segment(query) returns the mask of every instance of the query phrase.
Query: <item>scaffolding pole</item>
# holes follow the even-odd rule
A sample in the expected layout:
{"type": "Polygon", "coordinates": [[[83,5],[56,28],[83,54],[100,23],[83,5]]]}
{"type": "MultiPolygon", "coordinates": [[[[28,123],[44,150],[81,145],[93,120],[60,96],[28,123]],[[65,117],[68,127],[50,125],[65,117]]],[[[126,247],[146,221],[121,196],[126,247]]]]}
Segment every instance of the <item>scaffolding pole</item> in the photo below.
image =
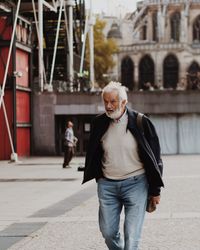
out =
{"type": "Polygon", "coordinates": [[[56,33],[56,37],[54,46],[54,50],[52,62],[51,72],[50,77],[49,87],[50,89],[48,90],[52,91],[53,89],[52,83],[53,79],[53,75],[55,66],[56,55],[57,51],[57,47],[59,35],[60,26],[62,13],[63,6],[64,0],[61,0],[60,7],[59,15],[58,20],[57,28],[56,33]]]}
{"type": "Polygon", "coordinates": [[[44,84],[43,69],[43,0],[38,0],[38,15],[39,31],[39,36],[38,41],[39,39],[39,43],[38,47],[39,47],[38,53],[38,57],[39,73],[39,84],[41,92],[43,92],[44,88],[44,84]]]}
{"type": "Polygon", "coordinates": [[[74,72],[73,53],[73,1],[71,0],[67,0],[66,5],[67,3],[68,9],[69,15],[68,13],[69,20],[68,25],[69,23],[69,55],[68,64],[69,76],[70,90],[72,93],[73,89],[74,72]]]}
{"type": "Polygon", "coordinates": [[[12,33],[10,45],[8,54],[6,66],[3,81],[2,88],[0,88],[0,110],[2,104],[5,119],[6,123],[7,130],[9,137],[10,144],[12,152],[11,156],[11,160],[17,162],[18,160],[17,154],[15,151],[13,143],[8,119],[6,109],[4,102],[4,94],[5,88],[8,72],[10,61],[13,45],[15,36],[17,21],[18,18],[21,1],[22,0],[19,0],[17,6],[14,23],[12,33]]]}
{"type": "MultiPolygon", "coordinates": [[[[67,40],[68,48],[70,47],[69,32],[68,24],[68,20],[66,7],[64,4],[64,9],[65,23],[66,32],[67,36],[67,40]]],[[[71,61],[71,57],[70,60],[69,60],[71,64],[72,59],[71,61]]],[[[69,55],[71,56],[71,54],[69,55]]]]}
{"type": "Polygon", "coordinates": [[[11,39],[8,55],[7,60],[5,71],[4,75],[3,82],[0,95],[0,109],[1,107],[1,106],[3,99],[5,87],[6,82],[8,73],[8,70],[10,62],[11,55],[12,51],[13,43],[14,41],[16,28],[17,22],[19,11],[21,0],[19,0],[17,6],[15,18],[13,28],[11,39]]]}
{"type": "MultiPolygon", "coordinates": [[[[10,161],[16,162],[18,161],[18,157],[16,151],[15,153],[14,145],[13,143],[10,129],[9,124],[7,113],[4,101],[4,99],[2,99],[2,106],[5,119],[6,125],[7,130],[10,144],[12,153],[10,159],[12,160],[10,161]]],[[[0,87],[0,95],[1,93],[1,85],[0,87]]]]}
{"type": "Polygon", "coordinates": [[[88,23],[89,15],[87,12],[86,17],[85,25],[84,29],[83,42],[81,54],[81,60],[79,72],[81,76],[83,73],[83,67],[84,59],[85,51],[86,43],[86,39],[88,31],[88,23]]]}
{"type": "Polygon", "coordinates": [[[91,91],[95,90],[94,89],[95,78],[94,67],[94,29],[93,29],[95,22],[92,12],[92,0],[90,0],[90,9],[89,26],[90,26],[89,33],[89,37],[90,53],[90,77],[91,91]]]}
{"type": "MultiPolygon", "coordinates": [[[[40,42],[39,34],[39,30],[37,17],[36,12],[35,4],[34,0],[32,0],[32,3],[34,16],[36,29],[38,41],[39,47],[38,45],[39,49],[40,50],[42,46],[40,44],[41,40],[40,42]]],[[[41,62],[42,60],[43,72],[44,81],[45,85],[47,83],[46,76],[46,72],[43,58],[40,58],[41,62]]],[[[40,57],[42,53],[39,53],[39,55],[40,57]]],[[[42,89],[41,90],[42,92],[42,89]]]]}

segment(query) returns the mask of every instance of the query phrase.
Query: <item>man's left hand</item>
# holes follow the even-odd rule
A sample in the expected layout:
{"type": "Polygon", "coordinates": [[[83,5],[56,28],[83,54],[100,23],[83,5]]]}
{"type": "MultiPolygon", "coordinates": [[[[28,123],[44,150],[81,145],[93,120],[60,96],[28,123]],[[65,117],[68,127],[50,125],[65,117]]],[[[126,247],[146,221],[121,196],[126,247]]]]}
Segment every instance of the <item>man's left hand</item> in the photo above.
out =
{"type": "Polygon", "coordinates": [[[153,203],[155,206],[160,203],[160,195],[158,196],[151,196],[151,199],[153,203]]]}

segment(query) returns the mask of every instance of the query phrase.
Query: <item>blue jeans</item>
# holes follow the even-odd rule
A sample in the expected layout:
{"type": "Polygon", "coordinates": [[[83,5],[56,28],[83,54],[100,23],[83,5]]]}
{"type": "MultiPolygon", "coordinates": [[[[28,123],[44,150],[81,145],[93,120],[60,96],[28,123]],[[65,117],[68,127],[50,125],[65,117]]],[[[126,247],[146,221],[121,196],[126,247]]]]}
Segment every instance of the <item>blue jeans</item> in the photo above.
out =
{"type": "Polygon", "coordinates": [[[146,209],[146,205],[148,192],[148,186],[145,174],[141,174],[124,180],[109,180],[105,178],[98,179],[98,187],[99,209],[99,225],[106,244],[109,250],[138,250],[138,247],[141,234],[144,217],[146,209]],[[121,237],[120,232],[120,216],[123,206],[124,208],[125,217],[124,224],[124,238],[121,237]]]}

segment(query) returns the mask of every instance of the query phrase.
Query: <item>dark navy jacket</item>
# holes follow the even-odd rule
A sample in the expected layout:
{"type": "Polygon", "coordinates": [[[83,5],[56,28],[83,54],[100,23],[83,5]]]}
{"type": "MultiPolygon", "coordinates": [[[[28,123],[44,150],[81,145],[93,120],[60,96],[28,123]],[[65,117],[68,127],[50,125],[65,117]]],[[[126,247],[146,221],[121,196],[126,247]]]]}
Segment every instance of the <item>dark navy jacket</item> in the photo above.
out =
{"type": "MultiPolygon", "coordinates": [[[[129,130],[136,140],[138,145],[138,152],[140,159],[143,164],[149,185],[149,195],[156,196],[160,194],[160,187],[164,186],[162,179],[163,166],[160,154],[160,149],[159,140],[157,134],[153,125],[147,116],[143,116],[142,120],[144,133],[137,126],[136,117],[137,119],[137,112],[128,108],[127,107],[128,120],[127,129],[129,130]]],[[[104,114],[98,115],[94,120],[92,126],[86,157],[83,182],[84,183],[94,178],[96,179],[103,177],[102,167],[103,147],[102,149],[101,139],[104,134],[108,129],[109,125],[112,120],[104,114]]]]}

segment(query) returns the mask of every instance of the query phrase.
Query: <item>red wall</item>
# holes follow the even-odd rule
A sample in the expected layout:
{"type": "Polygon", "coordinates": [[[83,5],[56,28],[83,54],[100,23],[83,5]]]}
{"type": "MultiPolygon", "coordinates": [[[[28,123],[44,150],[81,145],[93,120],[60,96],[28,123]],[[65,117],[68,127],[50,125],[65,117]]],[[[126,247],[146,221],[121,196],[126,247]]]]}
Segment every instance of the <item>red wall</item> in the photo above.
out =
{"type": "Polygon", "coordinates": [[[8,16],[0,16],[0,31],[1,39],[4,40],[10,40],[11,38],[12,32],[12,28],[10,24],[10,22],[11,18],[8,16]]]}
{"type": "MultiPolygon", "coordinates": [[[[30,109],[31,111],[30,102],[31,95],[29,87],[30,85],[29,78],[29,53],[21,49],[17,48],[15,56],[16,69],[12,70],[12,55],[10,62],[7,78],[6,87],[10,89],[5,91],[4,99],[8,117],[10,129],[13,137],[13,126],[16,122],[16,153],[20,156],[30,156],[30,147],[31,125],[30,127],[31,120],[30,109]],[[23,73],[21,77],[16,77],[16,106],[13,105],[13,90],[12,85],[13,75],[14,71],[23,73]],[[13,115],[16,111],[16,121],[13,121],[13,115]]],[[[11,148],[4,116],[3,110],[1,107],[0,112],[0,160],[10,159],[10,156],[12,152],[11,148]]],[[[6,40],[10,42],[12,31],[12,27],[10,23],[10,17],[4,17],[0,16],[0,36],[1,40],[6,40]]],[[[4,47],[0,46],[0,85],[2,85],[4,77],[5,68],[6,66],[9,47],[4,47]]],[[[25,41],[27,35],[24,29],[22,40],[25,41]]]]}
{"type": "Polygon", "coordinates": [[[26,92],[21,91],[17,91],[16,98],[16,109],[17,119],[17,123],[29,123],[30,121],[30,94],[26,92]]]}
{"type": "MultiPolygon", "coordinates": [[[[9,48],[7,47],[0,47],[0,85],[4,84],[3,83],[5,68],[7,63],[7,59],[9,48]]],[[[10,59],[9,69],[8,67],[8,73],[7,80],[9,76],[10,77],[11,77],[12,71],[12,56],[10,59]]]]}
{"type": "Polygon", "coordinates": [[[17,131],[17,150],[18,156],[29,156],[30,154],[30,128],[19,128],[18,126],[17,131]]]}
{"type": "Polygon", "coordinates": [[[16,105],[17,125],[17,152],[19,156],[29,156],[30,154],[30,127],[19,127],[22,125],[30,123],[30,93],[28,92],[21,91],[17,91],[16,98],[16,105]]]}
{"type": "MultiPolygon", "coordinates": [[[[11,152],[11,148],[7,130],[4,113],[3,114],[3,109],[1,106],[0,113],[0,160],[10,159],[11,152]]],[[[9,121],[9,124],[11,132],[12,133],[13,115],[13,93],[10,91],[5,91],[4,100],[5,105],[6,109],[7,116],[9,121]]]]}

